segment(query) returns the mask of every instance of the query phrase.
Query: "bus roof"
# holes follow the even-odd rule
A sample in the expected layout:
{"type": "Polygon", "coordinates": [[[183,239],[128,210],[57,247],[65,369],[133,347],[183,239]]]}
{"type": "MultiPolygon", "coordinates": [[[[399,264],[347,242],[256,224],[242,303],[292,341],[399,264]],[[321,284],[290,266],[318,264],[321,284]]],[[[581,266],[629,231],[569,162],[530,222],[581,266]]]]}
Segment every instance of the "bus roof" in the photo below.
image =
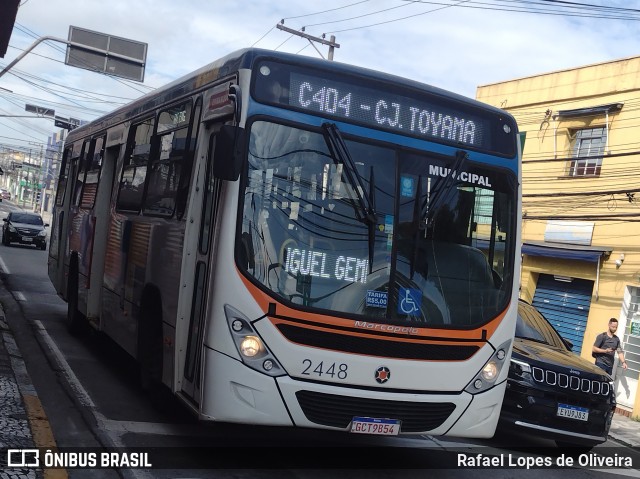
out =
{"type": "Polygon", "coordinates": [[[253,48],[247,48],[238,50],[181,77],[133,101],[82,126],[70,131],[66,141],[71,141],[105,129],[116,123],[134,118],[200,90],[208,88],[210,83],[233,74],[240,69],[250,69],[257,59],[269,59],[285,61],[301,66],[324,69],[331,68],[333,72],[366,77],[375,80],[391,83],[429,93],[471,106],[479,106],[507,116],[511,114],[497,108],[470,98],[430,85],[387,73],[349,64],[276,51],[253,48]]]}

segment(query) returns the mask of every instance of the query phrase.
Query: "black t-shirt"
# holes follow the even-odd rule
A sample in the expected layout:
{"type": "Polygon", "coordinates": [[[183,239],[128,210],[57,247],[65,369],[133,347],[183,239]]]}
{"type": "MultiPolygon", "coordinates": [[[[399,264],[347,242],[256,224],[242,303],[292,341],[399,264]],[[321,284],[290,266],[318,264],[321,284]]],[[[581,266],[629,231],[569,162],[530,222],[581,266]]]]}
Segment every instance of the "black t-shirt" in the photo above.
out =
{"type": "Polygon", "coordinates": [[[598,347],[602,349],[613,349],[613,352],[609,353],[596,353],[596,357],[604,364],[612,368],[614,361],[614,356],[616,352],[620,349],[620,341],[617,335],[613,334],[610,338],[607,333],[603,332],[597,336],[594,344],[598,347]]]}

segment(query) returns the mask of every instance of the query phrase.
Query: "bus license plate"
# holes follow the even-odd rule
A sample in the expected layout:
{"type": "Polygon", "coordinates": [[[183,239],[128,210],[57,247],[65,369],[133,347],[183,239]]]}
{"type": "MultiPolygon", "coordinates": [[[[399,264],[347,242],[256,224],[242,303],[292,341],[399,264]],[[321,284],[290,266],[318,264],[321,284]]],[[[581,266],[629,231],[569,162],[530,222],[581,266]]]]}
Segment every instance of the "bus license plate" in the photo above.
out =
{"type": "Polygon", "coordinates": [[[354,417],[352,420],[350,432],[362,434],[383,435],[398,435],[400,431],[400,421],[393,419],[386,419],[363,417],[354,417]]]}
{"type": "Polygon", "coordinates": [[[588,421],[589,411],[587,408],[578,407],[564,404],[558,404],[557,415],[563,417],[584,421],[588,421]]]}

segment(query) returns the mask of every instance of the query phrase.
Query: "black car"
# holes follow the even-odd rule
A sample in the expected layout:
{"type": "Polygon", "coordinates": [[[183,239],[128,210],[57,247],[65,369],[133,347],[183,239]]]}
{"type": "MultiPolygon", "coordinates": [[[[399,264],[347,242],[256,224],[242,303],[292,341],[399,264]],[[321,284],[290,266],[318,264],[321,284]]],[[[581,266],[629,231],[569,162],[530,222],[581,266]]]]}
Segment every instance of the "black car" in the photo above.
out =
{"type": "Polygon", "coordinates": [[[520,299],[515,337],[505,396],[501,412],[499,429],[516,428],[536,436],[554,440],[559,447],[579,447],[583,452],[606,441],[616,405],[613,381],[609,375],[589,361],[571,352],[572,342],[563,339],[553,327],[535,307],[520,299]]]}
{"type": "Polygon", "coordinates": [[[7,217],[3,219],[4,223],[3,227],[2,242],[5,246],[9,246],[11,242],[33,245],[42,250],[46,250],[46,232],[45,228],[50,225],[44,223],[41,216],[35,213],[21,212],[11,212],[7,217]]]}

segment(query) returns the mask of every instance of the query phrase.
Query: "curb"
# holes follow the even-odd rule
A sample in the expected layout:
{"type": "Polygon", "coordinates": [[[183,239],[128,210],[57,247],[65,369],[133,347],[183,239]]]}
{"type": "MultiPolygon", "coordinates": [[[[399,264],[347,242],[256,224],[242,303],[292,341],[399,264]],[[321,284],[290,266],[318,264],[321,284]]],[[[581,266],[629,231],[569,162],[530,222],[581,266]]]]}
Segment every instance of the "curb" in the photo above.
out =
{"type": "MultiPolygon", "coordinates": [[[[121,448],[122,444],[117,444],[101,426],[103,418],[85,391],[79,390],[73,386],[74,382],[69,375],[70,368],[64,364],[65,361],[57,350],[57,346],[47,339],[44,326],[37,320],[33,320],[31,324],[36,340],[44,354],[49,365],[59,376],[59,383],[74,404],[85,423],[101,446],[109,448],[121,448]]],[[[149,476],[142,470],[117,468],[115,472],[122,479],[145,479],[149,476]]],[[[51,478],[45,477],[45,479],[68,479],[64,478],[51,478]]]]}
{"type": "Polygon", "coordinates": [[[615,415],[613,421],[619,423],[615,427],[613,423],[609,431],[608,438],[626,446],[638,450],[640,447],[640,422],[634,420],[624,415],[620,415],[616,421],[615,415]]]}
{"type": "MultiPolygon", "coordinates": [[[[57,446],[48,418],[29,375],[23,358],[13,336],[13,332],[7,322],[3,306],[0,302],[0,329],[2,337],[10,362],[13,375],[19,391],[21,405],[24,410],[30,433],[30,442],[37,448],[56,448],[57,446]]],[[[37,468],[37,474],[45,479],[69,479],[66,469],[49,469],[37,468]]]]}

